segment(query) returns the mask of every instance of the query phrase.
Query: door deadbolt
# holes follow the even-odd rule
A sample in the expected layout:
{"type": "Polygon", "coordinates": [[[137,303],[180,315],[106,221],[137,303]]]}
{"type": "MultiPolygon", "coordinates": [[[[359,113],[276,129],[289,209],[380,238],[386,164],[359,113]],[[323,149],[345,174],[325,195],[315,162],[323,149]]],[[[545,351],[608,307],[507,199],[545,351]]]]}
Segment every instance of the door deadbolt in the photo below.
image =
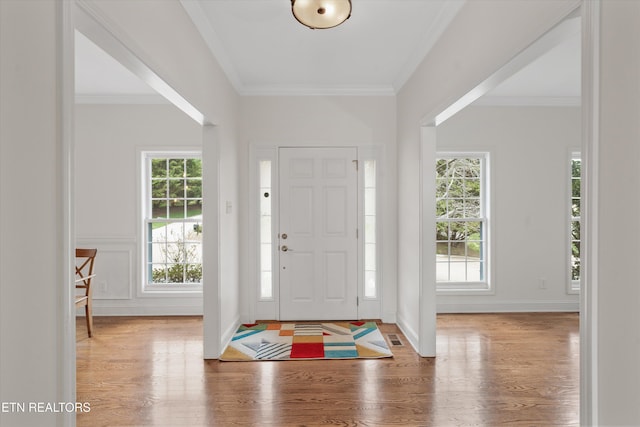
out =
{"type": "Polygon", "coordinates": [[[288,237],[286,233],[283,233],[281,237],[283,238],[281,239],[287,239],[287,237],[288,237]]]}

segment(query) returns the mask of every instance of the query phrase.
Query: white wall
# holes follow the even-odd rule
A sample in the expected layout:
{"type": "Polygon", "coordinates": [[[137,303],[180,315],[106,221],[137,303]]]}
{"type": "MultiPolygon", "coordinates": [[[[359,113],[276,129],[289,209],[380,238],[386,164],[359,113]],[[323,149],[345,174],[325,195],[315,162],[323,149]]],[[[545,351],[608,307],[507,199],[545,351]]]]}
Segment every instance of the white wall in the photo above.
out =
{"type": "MultiPolygon", "coordinates": [[[[65,227],[63,195],[64,182],[61,107],[59,60],[62,46],[58,43],[61,24],[60,4],[51,2],[1,1],[0,6],[0,344],[0,402],[54,402],[65,401],[63,382],[60,377],[63,364],[62,333],[66,322],[65,313],[71,313],[71,300],[64,301],[61,292],[70,272],[64,266],[69,257],[64,254],[68,241],[61,235],[65,227]]],[[[9,413],[0,410],[0,426],[56,425],[62,421],[62,416],[54,413],[9,413]]]]}
{"type": "Polygon", "coordinates": [[[482,296],[466,295],[457,296],[441,295],[437,298],[439,312],[495,311],[542,311],[555,310],[578,311],[578,296],[567,294],[568,276],[569,197],[568,188],[570,152],[579,151],[581,144],[581,113],[579,107],[468,107],[437,128],[437,151],[477,151],[490,153],[490,194],[492,242],[493,253],[490,261],[495,294],[482,296]],[[540,279],[545,279],[545,289],[540,289],[540,279]]]}
{"type": "MultiPolygon", "coordinates": [[[[394,97],[346,97],[298,96],[294,97],[247,97],[242,100],[242,170],[241,175],[242,193],[247,195],[243,200],[243,230],[248,230],[249,220],[246,213],[248,200],[248,144],[259,146],[343,146],[377,147],[383,155],[380,162],[383,199],[381,205],[385,207],[381,214],[383,238],[382,252],[382,279],[383,285],[382,304],[382,319],[394,323],[396,310],[396,208],[396,167],[395,122],[396,113],[394,97]]],[[[254,282],[247,276],[250,238],[245,232],[242,238],[244,267],[241,282],[249,285],[254,282]]],[[[249,295],[244,296],[243,314],[249,314],[249,295]]]]}
{"type": "Polygon", "coordinates": [[[638,276],[638,261],[640,257],[640,179],[637,173],[640,156],[640,1],[602,1],[601,30],[600,86],[601,93],[599,161],[596,166],[599,170],[596,180],[599,190],[598,210],[599,243],[596,249],[597,255],[597,328],[598,344],[595,357],[598,361],[597,395],[599,415],[594,424],[605,426],[640,425],[640,291],[638,276]]]}
{"type": "Polygon", "coordinates": [[[96,278],[94,282],[94,313],[98,315],[121,314],[131,315],[150,314],[202,314],[202,297],[180,298],[139,298],[142,282],[142,250],[144,243],[141,228],[140,176],[142,171],[140,152],[145,150],[180,149],[202,149],[202,127],[171,104],[157,105],[84,105],[76,105],[75,115],[76,201],[76,238],[78,246],[97,247],[100,252],[96,262],[96,278]]]}
{"type": "MultiPolygon", "coordinates": [[[[435,116],[491,75],[527,46],[560,21],[580,3],[576,0],[560,0],[551,2],[484,0],[467,2],[430,52],[400,91],[397,98],[398,118],[397,140],[399,169],[398,180],[399,223],[398,238],[398,313],[400,324],[409,335],[419,336],[421,329],[434,329],[435,313],[419,313],[419,298],[435,298],[435,286],[431,282],[435,281],[435,273],[420,265],[421,248],[420,237],[415,231],[420,229],[420,209],[421,137],[420,126],[431,124],[435,116]]],[[[435,354],[433,346],[430,353],[435,354]]]]}

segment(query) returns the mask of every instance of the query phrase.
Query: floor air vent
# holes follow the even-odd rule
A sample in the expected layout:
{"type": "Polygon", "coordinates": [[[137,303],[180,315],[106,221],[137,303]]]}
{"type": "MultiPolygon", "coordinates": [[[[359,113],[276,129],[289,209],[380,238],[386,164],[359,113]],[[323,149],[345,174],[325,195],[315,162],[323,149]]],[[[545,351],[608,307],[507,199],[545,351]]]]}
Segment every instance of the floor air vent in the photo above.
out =
{"type": "Polygon", "coordinates": [[[387,336],[392,346],[403,346],[403,344],[396,334],[387,334],[387,336]]]}

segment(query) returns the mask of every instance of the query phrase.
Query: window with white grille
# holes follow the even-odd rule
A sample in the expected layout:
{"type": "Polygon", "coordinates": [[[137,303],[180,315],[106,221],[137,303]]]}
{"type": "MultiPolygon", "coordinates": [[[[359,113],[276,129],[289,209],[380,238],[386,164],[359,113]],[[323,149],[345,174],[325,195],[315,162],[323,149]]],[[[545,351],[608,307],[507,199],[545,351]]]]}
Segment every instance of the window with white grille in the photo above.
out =
{"type": "Polygon", "coordinates": [[[143,154],[144,169],[143,192],[145,196],[143,209],[144,213],[145,257],[145,290],[151,291],[174,290],[192,290],[201,289],[202,281],[202,232],[203,228],[202,159],[198,153],[169,153],[147,152],[143,154]]]}
{"type": "Polygon", "coordinates": [[[569,256],[570,262],[570,284],[569,291],[573,293],[580,291],[581,249],[581,162],[580,153],[573,153],[571,157],[570,167],[571,171],[570,184],[570,252],[569,256]]]}
{"type": "Polygon", "coordinates": [[[484,153],[440,153],[436,160],[436,274],[438,289],[455,290],[476,290],[489,288],[488,273],[488,232],[486,174],[488,155],[484,153]]]}

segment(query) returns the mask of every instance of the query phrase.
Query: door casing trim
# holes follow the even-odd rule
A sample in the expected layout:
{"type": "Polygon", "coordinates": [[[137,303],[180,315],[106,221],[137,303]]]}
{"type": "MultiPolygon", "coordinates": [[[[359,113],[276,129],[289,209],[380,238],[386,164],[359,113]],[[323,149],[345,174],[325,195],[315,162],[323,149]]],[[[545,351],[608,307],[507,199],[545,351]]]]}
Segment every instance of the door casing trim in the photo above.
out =
{"type": "MultiPolygon", "coordinates": [[[[279,201],[277,172],[278,168],[278,149],[283,148],[342,148],[351,147],[357,149],[359,165],[366,159],[376,160],[378,166],[377,177],[378,196],[376,202],[376,208],[379,215],[377,227],[377,246],[381,248],[383,243],[382,222],[384,201],[383,166],[382,161],[385,148],[377,146],[353,144],[318,146],[265,144],[252,142],[249,146],[248,185],[248,213],[249,223],[247,240],[248,244],[247,294],[248,303],[242,317],[242,321],[249,323],[259,320],[280,320],[279,304],[280,298],[278,277],[274,274],[273,281],[273,298],[265,300],[259,300],[259,208],[257,202],[257,197],[259,193],[259,178],[257,169],[259,160],[270,160],[272,164],[272,220],[274,225],[279,223],[278,207],[279,201]]],[[[378,292],[377,298],[365,299],[363,285],[363,266],[362,261],[364,256],[363,239],[359,239],[358,246],[358,318],[381,319],[384,295],[383,270],[384,266],[382,262],[381,251],[377,252],[378,268],[377,274],[378,292]]],[[[364,195],[362,174],[364,170],[360,167],[358,173],[358,197],[361,202],[364,195]]],[[[362,203],[358,203],[358,229],[363,231],[364,223],[364,216],[362,203]]],[[[277,245],[274,244],[273,260],[276,260],[277,245]]],[[[272,242],[276,242],[277,232],[274,231],[272,242]]]]}

